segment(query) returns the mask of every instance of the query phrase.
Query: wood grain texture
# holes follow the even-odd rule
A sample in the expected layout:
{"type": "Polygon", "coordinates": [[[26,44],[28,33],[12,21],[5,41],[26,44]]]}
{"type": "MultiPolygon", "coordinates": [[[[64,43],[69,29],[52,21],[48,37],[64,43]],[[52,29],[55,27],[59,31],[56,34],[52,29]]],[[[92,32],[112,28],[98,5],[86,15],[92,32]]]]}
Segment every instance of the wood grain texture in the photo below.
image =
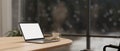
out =
{"type": "Polygon", "coordinates": [[[0,51],[47,51],[47,50],[56,48],[68,45],[73,42],[72,41],[72,40],[67,39],[63,38],[61,38],[59,42],[55,42],[42,44],[28,43],[24,42],[23,38],[21,37],[4,37],[0,38],[1,43],[0,41],[0,43],[1,47],[0,45],[0,51]]]}

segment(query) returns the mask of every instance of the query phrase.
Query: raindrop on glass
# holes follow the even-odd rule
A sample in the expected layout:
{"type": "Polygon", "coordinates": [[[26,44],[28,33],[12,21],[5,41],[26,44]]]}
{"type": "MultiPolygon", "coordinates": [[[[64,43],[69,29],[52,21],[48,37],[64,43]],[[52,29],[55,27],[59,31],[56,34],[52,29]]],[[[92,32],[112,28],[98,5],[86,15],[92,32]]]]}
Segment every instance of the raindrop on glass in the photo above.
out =
{"type": "Polygon", "coordinates": [[[78,18],[76,18],[76,21],[79,22],[81,20],[78,18]]]}
{"type": "Polygon", "coordinates": [[[105,32],[105,29],[100,30],[103,32],[105,32]]]}
{"type": "Polygon", "coordinates": [[[79,1],[75,1],[76,4],[79,4],[79,1]]]}
{"type": "Polygon", "coordinates": [[[75,14],[72,16],[75,18],[78,16],[75,14]]]}
{"type": "Polygon", "coordinates": [[[120,21],[120,18],[117,20],[120,21]]]}
{"type": "Polygon", "coordinates": [[[57,3],[60,3],[60,0],[57,0],[57,3]]]}
{"type": "Polygon", "coordinates": [[[72,28],[72,26],[67,20],[66,25],[71,28],[72,28]]]}
{"type": "Polygon", "coordinates": [[[112,20],[112,18],[109,18],[110,23],[112,20]]]}
{"type": "Polygon", "coordinates": [[[51,10],[51,8],[49,7],[46,9],[51,10]]]}
{"type": "Polygon", "coordinates": [[[96,14],[94,14],[94,18],[97,18],[99,16],[96,14]]]}
{"type": "Polygon", "coordinates": [[[104,19],[105,18],[108,16],[104,15],[104,19]]]}
{"type": "Polygon", "coordinates": [[[51,21],[51,18],[48,18],[48,21],[51,21]]]}
{"type": "Polygon", "coordinates": [[[112,14],[113,12],[112,8],[111,10],[110,8],[109,13],[112,14]]]}
{"type": "Polygon", "coordinates": [[[118,13],[120,13],[120,10],[118,10],[118,13]]]}
{"type": "Polygon", "coordinates": [[[95,7],[98,7],[98,4],[95,4],[95,7]]]}
{"type": "Polygon", "coordinates": [[[69,27],[72,28],[73,27],[70,23],[69,27]]]}
{"type": "Polygon", "coordinates": [[[113,26],[117,26],[117,22],[113,22],[113,26]]]}

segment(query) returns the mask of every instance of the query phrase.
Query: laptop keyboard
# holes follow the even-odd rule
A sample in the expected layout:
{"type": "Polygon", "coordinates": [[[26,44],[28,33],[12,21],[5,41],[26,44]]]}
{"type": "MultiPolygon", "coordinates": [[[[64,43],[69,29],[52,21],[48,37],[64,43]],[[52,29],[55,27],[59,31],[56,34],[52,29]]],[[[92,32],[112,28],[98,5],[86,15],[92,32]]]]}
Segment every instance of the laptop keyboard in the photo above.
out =
{"type": "Polygon", "coordinates": [[[30,42],[41,43],[43,43],[54,42],[51,40],[44,39],[42,40],[37,40],[27,41],[30,42]]]}

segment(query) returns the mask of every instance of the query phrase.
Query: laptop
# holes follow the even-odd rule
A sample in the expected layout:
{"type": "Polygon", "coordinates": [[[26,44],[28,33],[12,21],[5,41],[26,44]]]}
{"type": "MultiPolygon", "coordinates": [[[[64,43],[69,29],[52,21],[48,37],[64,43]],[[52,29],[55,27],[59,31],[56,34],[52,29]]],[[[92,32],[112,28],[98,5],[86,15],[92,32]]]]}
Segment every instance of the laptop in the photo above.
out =
{"type": "Polygon", "coordinates": [[[25,40],[25,42],[34,43],[46,43],[53,42],[57,42],[59,40],[51,40],[45,39],[44,35],[43,34],[39,25],[39,23],[21,23],[19,24],[20,28],[20,29],[22,33],[25,40]]]}

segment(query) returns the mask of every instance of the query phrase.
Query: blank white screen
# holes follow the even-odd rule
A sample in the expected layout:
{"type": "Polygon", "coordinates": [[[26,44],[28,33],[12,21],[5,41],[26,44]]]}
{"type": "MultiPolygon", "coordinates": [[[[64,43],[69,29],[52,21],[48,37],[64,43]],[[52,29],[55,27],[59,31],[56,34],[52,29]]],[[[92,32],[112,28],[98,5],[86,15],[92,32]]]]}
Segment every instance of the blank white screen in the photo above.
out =
{"type": "Polygon", "coordinates": [[[44,37],[41,31],[40,27],[38,23],[21,23],[20,26],[22,30],[23,34],[26,40],[27,39],[31,39],[40,38],[44,38],[44,37]]]}

